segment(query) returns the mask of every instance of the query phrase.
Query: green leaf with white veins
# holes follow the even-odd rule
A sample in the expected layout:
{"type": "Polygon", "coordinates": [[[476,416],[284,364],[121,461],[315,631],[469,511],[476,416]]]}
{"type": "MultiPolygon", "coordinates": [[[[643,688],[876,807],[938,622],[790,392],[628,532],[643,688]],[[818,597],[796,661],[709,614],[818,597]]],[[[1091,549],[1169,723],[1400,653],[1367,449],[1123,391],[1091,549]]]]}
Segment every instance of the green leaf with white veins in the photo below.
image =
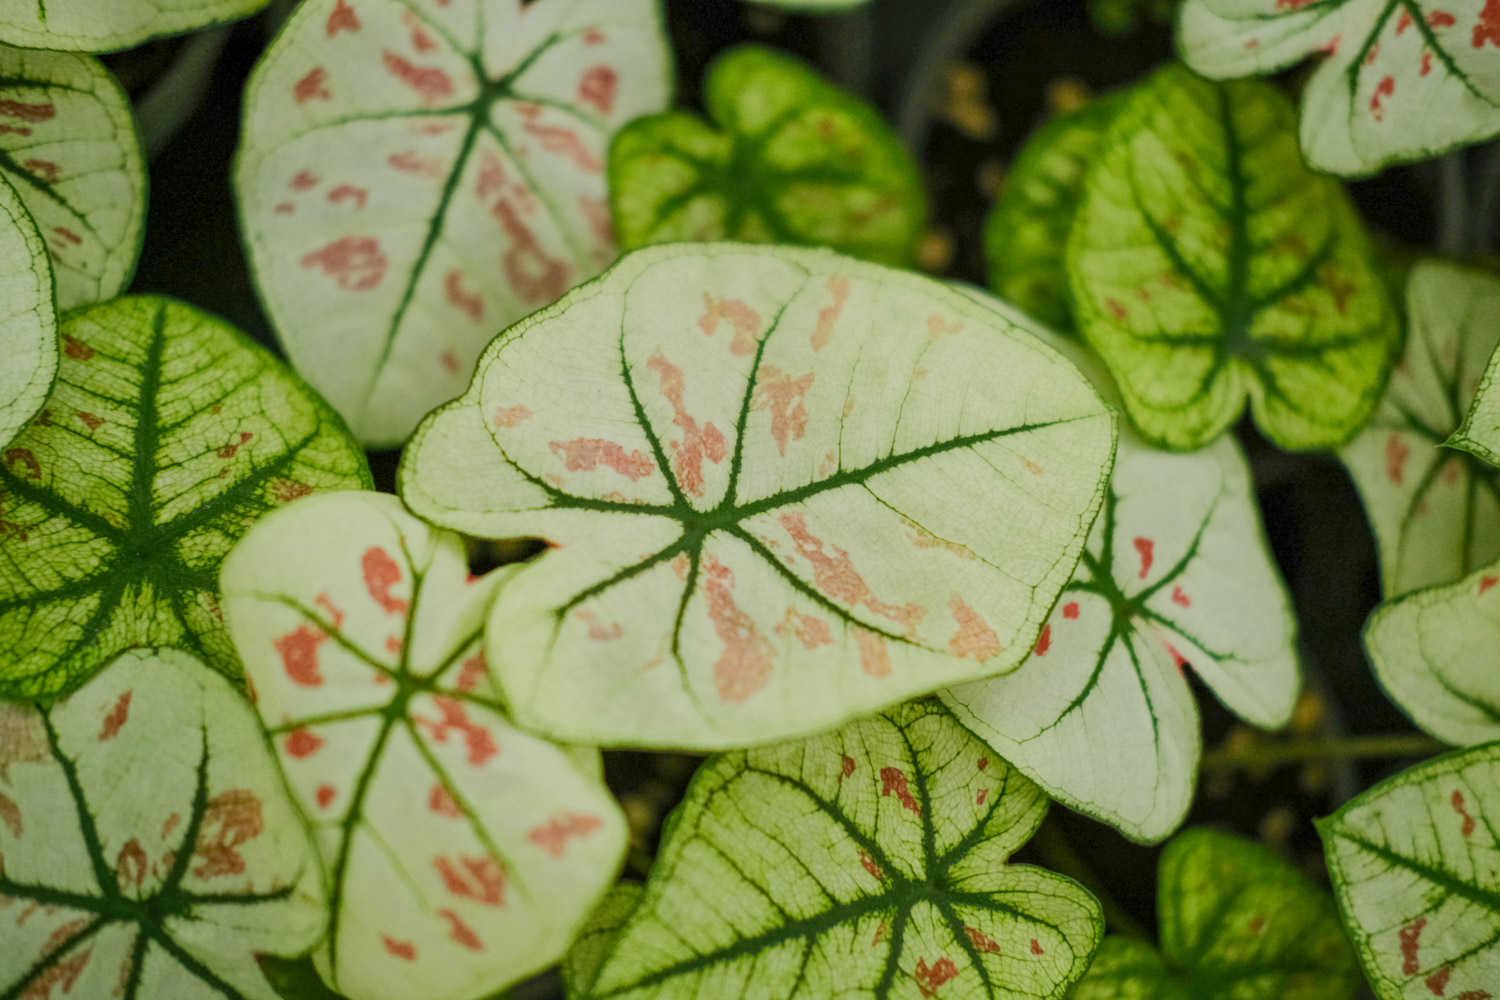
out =
{"type": "Polygon", "coordinates": [[[813,739],[715,756],[702,767],[675,815],[643,896],[604,959],[588,995],[591,1000],[683,1000],[714,996],[928,1000],[1039,1000],[1061,997],[1086,968],[1103,930],[1098,904],[1086,891],[1061,875],[1009,861],[1040,824],[1048,804],[1041,790],[1000,761],[935,702],[910,702],[813,739]]]}
{"type": "Polygon", "coordinates": [[[140,250],[146,204],[146,175],[128,97],[104,65],[90,56],[20,49],[0,44],[0,171],[24,202],[47,245],[56,279],[58,307],[64,309],[112,298],[127,285],[140,250]]]}
{"type": "Polygon", "coordinates": [[[670,97],[672,74],[658,0],[538,0],[529,4],[467,0],[310,0],[297,8],[252,75],[235,179],[243,230],[261,297],[294,364],[347,418],[360,440],[377,447],[401,445],[426,411],[462,392],[481,350],[495,333],[604,269],[615,257],[604,170],[610,137],[628,120],[663,109],[670,97]]]}
{"type": "Polygon", "coordinates": [[[0,449],[7,445],[42,406],[55,380],[58,364],[57,320],[53,292],[53,280],[45,247],[33,221],[12,187],[0,176],[0,358],[5,358],[0,367],[0,449]]]}
{"type": "Polygon", "coordinates": [[[226,618],[296,802],[311,825],[327,877],[331,916],[327,938],[313,958],[328,985],[353,1000],[470,1000],[488,995],[560,959],[616,874],[627,843],[625,818],[592,767],[581,767],[569,751],[522,732],[508,722],[495,699],[480,641],[485,610],[517,568],[470,579],[461,537],[432,529],[407,514],[397,497],[349,492],[311,498],[257,523],[225,562],[222,575],[226,618]]]}
{"type": "Polygon", "coordinates": [[[1345,175],[1369,175],[1392,163],[1426,158],[1500,133],[1500,7],[1489,0],[1184,0],[1178,24],[1178,46],[1189,65],[1208,76],[1225,78],[1277,71],[1310,55],[1328,53],[1304,89],[1300,145],[1313,168],[1345,175]]]}
{"type": "Polygon", "coordinates": [[[1487,1000],[1500,982],[1500,879],[1494,860],[1500,848],[1496,819],[1500,819],[1500,744],[1493,743],[1430,760],[1380,783],[1317,824],[1345,925],[1370,982],[1380,1000],[1487,1000]]]}
{"type": "Polygon", "coordinates": [[[267,5],[269,0],[67,0],[0,0],[0,41],[29,48],[91,52],[106,52],[134,47],[148,40],[187,32],[249,16],[267,5]]]}
{"type": "Polygon", "coordinates": [[[237,691],[187,654],[176,650],[134,650],[73,695],[49,708],[0,703],[0,851],[5,861],[0,890],[0,997],[43,1000],[50,997],[197,1000],[278,1000],[256,963],[257,954],[298,954],[316,943],[327,919],[315,859],[251,710],[237,691]]]}
{"type": "Polygon", "coordinates": [[[1150,444],[1187,451],[1210,442],[1240,417],[1247,397],[1263,434],[1287,450],[1321,449],[1341,445],[1364,423],[1376,404],[1399,346],[1400,327],[1362,225],[1338,182],[1305,169],[1296,148],[1294,110],[1274,87],[1256,80],[1213,84],[1174,64],[1157,72],[1134,90],[1111,126],[1104,152],[1089,174],[1066,255],[1079,329],[1116,377],[1131,421],[1150,444]]]}
{"type": "Polygon", "coordinates": [[[129,297],[73,312],[62,329],[63,355],[57,385],[37,419],[4,451],[0,469],[0,649],[0,698],[52,698],[77,686],[126,649],[144,645],[182,646],[232,679],[241,671],[218,614],[217,573],[220,561],[252,521],[268,510],[316,490],[369,487],[366,461],[339,420],[294,374],[232,327],[182,303],[151,297],[129,297]]]}
{"type": "Polygon", "coordinates": [[[544,536],[556,547],[497,599],[486,644],[511,708],[520,723],[575,742],[720,748],[811,733],[948,684],[1013,669],[1025,656],[1075,563],[1101,499],[1113,452],[1113,416],[1073,366],[992,310],[928,279],[811,249],[681,244],[635,251],[600,279],[501,336],[487,351],[470,392],[424,421],[406,454],[400,476],[403,496],[418,516],[476,536],[544,536]]]}

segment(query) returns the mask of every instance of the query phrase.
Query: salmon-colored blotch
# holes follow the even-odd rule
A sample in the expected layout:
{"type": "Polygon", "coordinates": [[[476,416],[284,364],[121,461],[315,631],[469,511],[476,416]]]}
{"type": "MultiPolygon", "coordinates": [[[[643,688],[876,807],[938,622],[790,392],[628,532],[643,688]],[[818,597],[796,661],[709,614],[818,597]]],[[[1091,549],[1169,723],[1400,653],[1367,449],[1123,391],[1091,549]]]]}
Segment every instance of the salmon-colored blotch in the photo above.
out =
{"type": "Polygon", "coordinates": [[[381,547],[371,547],[364,552],[361,561],[361,571],[366,588],[373,600],[388,614],[403,615],[408,611],[408,601],[391,595],[392,588],[402,582],[403,576],[400,565],[381,547]]]}
{"type": "Polygon", "coordinates": [[[128,690],[120,696],[104,719],[98,738],[98,742],[106,742],[116,737],[127,721],[133,692],[128,690]]]}
{"type": "Polygon", "coordinates": [[[882,797],[887,797],[894,794],[903,807],[917,815],[921,816],[921,807],[916,801],[909,789],[907,775],[900,769],[893,766],[888,766],[881,769],[880,774],[882,782],[882,797]]]}
{"type": "Polygon", "coordinates": [[[292,632],[275,639],[273,645],[282,660],[284,670],[289,679],[299,686],[318,687],[324,682],[319,670],[317,649],[322,643],[328,640],[327,634],[308,625],[302,625],[292,632]]]}
{"type": "MultiPolygon", "coordinates": [[[[950,597],[949,609],[959,629],[949,640],[949,649],[954,655],[983,662],[997,655],[1002,649],[996,633],[976,610],[966,604],[957,593],[950,597]]],[[[1038,656],[1045,653],[1043,641],[1038,641],[1038,656]]],[[[1044,634],[1050,643],[1050,625],[1044,634]]]]}
{"type": "Polygon", "coordinates": [[[432,862],[442,878],[447,891],[456,896],[474,901],[488,907],[498,907],[504,905],[504,893],[507,879],[505,871],[497,860],[487,855],[477,857],[458,857],[457,863],[445,856],[436,856],[432,862]]]}
{"type": "Polygon", "coordinates": [[[564,853],[568,842],[573,839],[582,838],[603,828],[603,821],[597,817],[565,812],[551,819],[545,824],[532,829],[527,833],[528,840],[540,847],[553,857],[561,857],[564,853]]]}

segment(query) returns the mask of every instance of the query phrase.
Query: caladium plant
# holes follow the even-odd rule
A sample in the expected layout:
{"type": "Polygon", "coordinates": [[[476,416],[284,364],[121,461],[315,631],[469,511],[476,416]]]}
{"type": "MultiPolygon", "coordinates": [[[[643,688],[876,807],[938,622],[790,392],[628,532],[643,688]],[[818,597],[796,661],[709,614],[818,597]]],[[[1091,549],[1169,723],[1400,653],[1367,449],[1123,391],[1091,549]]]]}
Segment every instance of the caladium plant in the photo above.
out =
{"type": "Polygon", "coordinates": [[[155,38],[183,33],[211,25],[243,18],[266,6],[269,0],[109,0],[108,4],[93,0],[0,0],[0,41],[30,48],[90,52],[107,52],[131,47],[155,38]]]}
{"type": "Polygon", "coordinates": [[[0,367],[0,448],[4,448],[39,411],[51,389],[58,369],[57,319],[53,291],[53,280],[45,246],[28,211],[10,184],[0,177],[0,356],[6,360],[0,367]]]}

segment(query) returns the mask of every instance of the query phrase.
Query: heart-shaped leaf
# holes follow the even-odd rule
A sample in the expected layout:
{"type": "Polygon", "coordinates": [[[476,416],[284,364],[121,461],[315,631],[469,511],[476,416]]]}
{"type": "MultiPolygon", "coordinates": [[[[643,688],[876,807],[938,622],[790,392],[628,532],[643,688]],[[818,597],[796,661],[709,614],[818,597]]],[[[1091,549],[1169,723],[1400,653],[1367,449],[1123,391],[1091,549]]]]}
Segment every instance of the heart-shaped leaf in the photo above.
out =
{"type": "Polygon", "coordinates": [[[615,258],[604,175],[608,140],[622,123],[665,107],[671,88],[670,59],[660,25],[659,0],[556,0],[452,5],[436,0],[310,0],[299,7],[258,65],[247,88],[247,111],[235,177],[245,236],[262,299],[294,364],[349,421],[359,439],[373,446],[400,446],[426,411],[463,391],[480,351],[496,332],[598,272],[615,258]]]}
{"type": "Polygon", "coordinates": [[[155,38],[184,33],[207,26],[243,18],[266,6],[268,0],[69,0],[0,0],[0,41],[29,48],[91,52],[106,52],[129,48],[155,38]]]}
{"type": "Polygon", "coordinates": [[[1105,150],[1089,175],[1066,255],[1078,326],[1118,381],[1130,419],[1148,442],[1180,451],[1203,446],[1240,418],[1248,394],[1256,422],[1269,439],[1292,451],[1341,445],[1365,422],[1378,400],[1400,342],[1399,324],[1359,219],[1338,183],[1304,168],[1295,145],[1295,112],[1275,88],[1258,80],[1212,84],[1175,65],[1162,69],[1133,91],[1105,140],[1105,150]]]}
{"type": "Polygon", "coordinates": [[[569,752],[513,728],[495,703],[479,639],[485,610],[513,569],[469,579],[463,541],[455,534],[434,531],[408,515],[394,496],[343,492],[309,499],[254,526],[224,564],[222,578],[228,622],[296,802],[312,826],[327,876],[331,915],[328,937],[313,958],[328,985],[355,1000],[469,1000],[489,994],[559,959],[616,874],[626,843],[625,818],[595,774],[575,763],[569,752]]]}
{"type": "Polygon", "coordinates": [[[55,379],[58,366],[57,320],[53,292],[53,280],[44,245],[29,214],[9,183],[0,176],[0,357],[5,360],[0,366],[0,449],[6,446],[43,405],[55,379]]]}
{"type": "Polygon", "coordinates": [[[642,899],[605,956],[588,997],[674,1000],[713,996],[914,998],[1024,1000],[1061,997],[1086,968],[1103,930],[1098,903],[1075,883],[1050,871],[1009,863],[1046,814],[1047,800],[1042,791],[993,755],[935,702],[911,702],[812,740],[714,756],[701,768],[673,819],[642,899]]]}
{"type": "Polygon", "coordinates": [[[1178,31],[1179,47],[1191,67],[1211,77],[1236,77],[1276,71],[1315,53],[1329,53],[1306,86],[1301,121],[1302,149],[1312,167],[1345,175],[1370,175],[1390,163],[1424,158],[1500,133],[1500,7],[1488,0],[1184,0],[1178,31]]]}
{"type": "Polygon", "coordinates": [[[0,702],[0,853],[5,858],[0,890],[0,994],[8,998],[74,998],[278,1000],[256,964],[256,953],[296,954],[314,945],[327,918],[307,833],[297,820],[252,712],[232,686],[186,654],[175,650],[138,650],[127,653],[88,685],[49,709],[0,702]]]}
{"type": "Polygon", "coordinates": [[[632,882],[623,882],[615,885],[590,917],[570,950],[561,968],[568,998],[583,996],[592,985],[601,963],[608,953],[619,931],[639,903],[644,893],[644,885],[632,882]]]}
{"type": "Polygon", "coordinates": [[[863,258],[898,266],[910,264],[928,212],[919,170],[876,110],[830,84],[800,60],[759,45],[742,45],[717,58],[706,73],[704,100],[711,123],[692,113],[675,111],[636,120],[621,131],[610,149],[610,198],[622,246],[629,249],[652,243],[728,239],[827,246],[863,258]]]}
{"type": "Polygon", "coordinates": [[[419,516],[474,535],[546,537],[557,547],[496,601],[486,645],[518,722],[576,742],[721,748],[815,732],[937,687],[1014,668],[1025,657],[1057,593],[1069,577],[1101,499],[1114,437],[1110,412],[1073,366],[990,309],[927,279],[818,251],[733,245],[677,245],[636,251],[600,278],[495,341],[466,396],[431,416],[418,431],[400,472],[403,496],[419,516]]]}
{"type": "Polygon", "coordinates": [[[128,97],[102,63],[89,56],[19,49],[0,44],[0,174],[10,181],[38,226],[53,264],[58,307],[64,309],[112,298],[128,284],[140,250],[146,204],[146,176],[128,97]]]}
{"type": "Polygon", "coordinates": [[[56,387],[37,419],[5,450],[0,468],[0,649],[0,698],[51,698],[71,690],[126,649],[143,645],[183,646],[232,679],[241,673],[217,609],[218,564],[247,526],[265,511],[316,490],[368,487],[366,461],[338,418],[301,380],[236,329],[191,307],[166,299],[134,296],[73,312],[63,327],[63,356],[56,387]]]}
{"type": "Polygon", "coordinates": [[[1160,951],[1141,941],[1108,937],[1070,1000],[1350,1000],[1361,979],[1332,899],[1274,853],[1251,841],[1199,827],[1178,836],[1165,849],[1159,862],[1157,902],[1161,934],[1160,951]]]}
{"type": "Polygon", "coordinates": [[[1496,831],[1500,808],[1500,744],[1493,743],[1430,760],[1376,785],[1318,824],[1341,912],[1367,977],[1381,1000],[1487,1000],[1500,982],[1500,879],[1494,863],[1500,844],[1496,831]]]}

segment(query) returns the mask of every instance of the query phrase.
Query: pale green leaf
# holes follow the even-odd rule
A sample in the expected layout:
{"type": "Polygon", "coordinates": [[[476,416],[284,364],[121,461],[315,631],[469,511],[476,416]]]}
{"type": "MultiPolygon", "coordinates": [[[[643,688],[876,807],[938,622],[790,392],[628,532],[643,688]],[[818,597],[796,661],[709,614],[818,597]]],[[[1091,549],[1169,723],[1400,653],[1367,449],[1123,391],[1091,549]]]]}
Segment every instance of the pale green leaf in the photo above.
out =
{"type": "Polygon", "coordinates": [[[1400,328],[1362,225],[1337,181],[1307,171],[1297,154],[1293,109],[1273,87],[1257,80],[1212,84],[1175,65],[1159,71],[1136,89],[1114,121],[1098,163],[1089,175],[1066,255],[1078,326],[1119,383],[1128,414],[1145,439],[1156,445],[1184,451],[1210,442],[1240,417],[1248,395],[1260,431],[1283,448],[1301,450],[1338,446],[1364,424],[1378,400],[1400,342],[1400,328]]]}
{"type": "Polygon", "coordinates": [[[352,492],[309,498],[256,524],[225,562],[222,575],[225,615],[296,803],[311,825],[327,878],[331,926],[314,959],[326,983],[352,1000],[468,1000],[488,995],[560,959],[617,872],[627,842],[624,816],[591,768],[579,768],[569,752],[512,727],[498,707],[479,641],[486,608],[516,569],[469,578],[462,538],[417,522],[392,495],[352,492]]]}
{"type": "Polygon", "coordinates": [[[667,105],[673,78],[657,0],[544,0],[480,4],[475,0],[310,0],[298,6],[251,76],[235,179],[246,243],[262,300],[294,364],[346,416],[359,439],[376,447],[401,445],[426,411],[462,392],[482,348],[494,334],[598,272],[615,258],[605,180],[607,145],[621,124],[667,105]]]}
{"type": "Polygon", "coordinates": [[[693,1000],[700,997],[861,998],[1028,1000],[1061,997],[1085,969],[1103,931],[1099,906],[1087,892],[1061,875],[1009,861],[1040,824],[1048,803],[1043,792],[994,756],[935,702],[911,702],[811,740],[715,756],[702,767],[673,819],[642,899],[608,952],[588,995],[593,1000],[693,1000]]]}
{"type": "Polygon", "coordinates": [[[106,52],[129,48],[155,38],[179,34],[249,16],[267,5],[270,0],[0,0],[0,41],[30,48],[91,52],[106,52]]]}
{"type": "Polygon", "coordinates": [[[1197,827],[1174,838],[1160,857],[1157,901],[1161,938],[1159,952],[1143,941],[1108,937],[1070,1000],[1350,1000],[1361,978],[1332,899],[1274,853],[1249,840],[1197,827]]]}
{"type": "Polygon", "coordinates": [[[1341,912],[1366,974],[1381,1000],[1485,1000],[1500,982],[1500,877],[1495,860],[1500,851],[1495,822],[1500,813],[1500,745],[1494,743],[1430,760],[1376,785],[1318,824],[1341,912]]]}
{"type": "Polygon", "coordinates": [[[561,970],[568,997],[579,997],[586,993],[593,981],[617,934],[640,901],[645,887],[639,883],[623,882],[614,886],[586,923],[562,965],[561,970]]]}
{"type": "Polygon", "coordinates": [[[693,113],[677,111],[641,118],[622,129],[611,147],[609,162],[611,204],[623,248],[631,249],[651,243],[729,239],[824,246],[891,266],[911,264],[927,215],[926,197],[917,167],[875,109],[831,85],[801,60],[758,45],[743,45],[727,51],[709,67],[704,87],[709,123],[693,113]]]}
{"type": "Polygon", "coordinates": [[[1015,668],[1025,658],[1059,590],[1068,581],[1101,499],[1113,449],[1112,415],[1072,365],[996,313],[931,280],[819,251],[720,244],[650,248],[632,253],[602,278],[496,339],[467,394],[423,423],[401,466],[402,495],[419,516],[476,536],[544,536],[556,547],[496,601],[487,647],[517,720],[560,738],[588,743],[726,747],[811,733],[938,687],[1015,668]]]}
{"type": "Polygon", "coordinates": [[[62,328],[63,356],[56,387],[36,420],[5,450],[0,469],[0,649],[0,697],[49,698],[66,693],[125,650],[140,645],[182,646],[233,679],[241,670],[219,617],[216,580],[219,563],[248,525],[267,510],[316,490],[369,486],[366,461],[336,415],[288,369],[234,328],[189,306],[161,298],[130,297],[73,312],[62,328]]]}
{"type": "Polygon", "coordinates": [[[296,954],[315,944],[327,918],[307,833],[293,812],[252,711],[229,683],[180,650],[146,650],[129,651],[85,687],[47,709],[0,702],[0,850],[5,862],[0,888],[0,996],[33,1000],[49,998],[151,1000],[278,1000],[255,961],[257,953],[296,954]]]}
{"type": "Polygon", "coordinates": [[[66,309],[114,297],[129,283],[140,249],[146,205],[146,175],[128,97],[104,65],[90,56],[20,49],[0,44],[0,174],[10,181],[38,226],[53,265],[58,307],[66,309]]]}
{"type": "MultiPolygon", "coordinates": [[[[0,449],[7,445],[43,405],[56,377],[58,361],[57,321],[53,291],[53,280],[45,246],[30,215],[10,184],[0,175],[0,357],[5,360],[0,366],[0,449]]],[[[0,507],[0,524],[5,513],[0,507]]]]}
{"type": "Polygon", "coordinates": [[[1274,72],[1312,55],[1326,55],[1304,89],[1300,145],[1312,167],[1345,175],[1369,175],[1392,163],[1426,158],[1500,133],[1500,7],[1489,0],[1184,0],[1179,22],[1178,45],[1189,65],[1205,75],[1224,78],[1274,72]]]}
{"type": "Polygon", "coordinates": [[[1490,356],[1483,376],[1477,388],[1460,425],[1446,443],[1452,447],[1463,450],[1484,460],[1492,465],[1500,465],[1500,350],[1490,356]]]}

